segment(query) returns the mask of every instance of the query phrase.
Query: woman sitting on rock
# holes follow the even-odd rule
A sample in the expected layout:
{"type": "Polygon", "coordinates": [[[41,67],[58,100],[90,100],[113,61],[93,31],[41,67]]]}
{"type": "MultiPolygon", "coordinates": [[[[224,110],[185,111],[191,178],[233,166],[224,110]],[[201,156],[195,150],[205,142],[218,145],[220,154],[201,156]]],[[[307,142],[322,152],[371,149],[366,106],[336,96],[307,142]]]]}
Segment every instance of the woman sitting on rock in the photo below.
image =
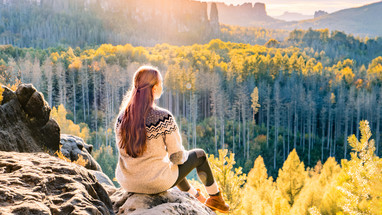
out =
{"type": "Polygon", "coordinates": [[[134,75],[133,82],[133,87],[129,95],[124,99],[119,116],[116,122],[115,131],[119,154],[119,158],[115,173],[119,184],[128,192],[152,194],[159,193],[167,190],[172,187],[177,186],[180,190],[188,192],[211,209],[224,213],[229,211],[229,207],[223,200],[222,195],[214,178],[204,150],[200,149],[195,149],[188,151],[183,148],[180,132],[173,116],[168,110],[155,106],[154,99],[159,99],[162,93],[162,77],[158,70],[151,67],[145,66],[138,69],[134,75]],[[203,183],[209,196],[207,200],[201,193],[188,183],[186,177],[195,167],[199,177],[203,183]]]}

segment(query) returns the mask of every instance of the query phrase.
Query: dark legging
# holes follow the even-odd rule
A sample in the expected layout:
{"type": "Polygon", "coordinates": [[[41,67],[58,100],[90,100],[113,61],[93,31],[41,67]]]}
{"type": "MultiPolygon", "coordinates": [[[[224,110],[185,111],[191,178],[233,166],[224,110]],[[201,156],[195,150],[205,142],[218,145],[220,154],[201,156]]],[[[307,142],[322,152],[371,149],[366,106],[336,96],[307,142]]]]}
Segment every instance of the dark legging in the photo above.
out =
{"type": "Polygon", "coordinates": [[[184,191],[188,191],[191,188],[186,178],[187,175],[195,168],[200,179],[205,186],[210,186],[215,182],[205,151],[202,149],[194,149],[189,151],[188,152],[188,158],[183,164],[179,165],[178,164],[179,174],[178,178],[172,187],[177,186],[180,190],[184,191]]]}

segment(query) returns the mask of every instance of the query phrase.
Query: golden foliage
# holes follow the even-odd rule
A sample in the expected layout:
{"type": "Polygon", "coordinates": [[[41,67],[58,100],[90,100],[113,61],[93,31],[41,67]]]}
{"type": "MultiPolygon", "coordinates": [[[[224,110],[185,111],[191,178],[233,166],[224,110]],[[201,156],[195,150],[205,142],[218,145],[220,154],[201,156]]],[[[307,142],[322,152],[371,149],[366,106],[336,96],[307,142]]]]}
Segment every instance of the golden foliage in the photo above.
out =
{"type": "MultiPolygon", "coordinates": [[[[342,165],[343,168],[338,181],[339,185],[337,188],[341,194],[339,204],[345,213],[350,214],[374,214],[373,209],[376,205],[381,205],[382,192],[375,192],[374,185],[382,186],[382,173],[381,168],[382,164],[382,160],[375,155],[375,151],[374,140],[369,140],[372,136],[368,121],[365,120],[360,122],[361,141],[359,141],[354,134],[348,137],[348,141],[354,152],[351,153],[351,160],[349,161],[343,160],[342,165]]],[[[382,208],[378,208],[375,210],[380,212],[382,208]]]]}
{"type": "Polygon", "coordinates": [[[4,91],[4,89],[0,84],[0,105],[3,99],[3,96],[2,95],[4,91]]]}
{"type": "Polygon", "coordinates": [[[251,106],[253,110],[253,121],[255,115],[258,111],[258,109],[262,106],[259,103],[258,89],[259,88],[255,87],[251,95],[251,102],[252,102],[251,106]]]}
{"type": "Polygon", "coordinates": [[[18,79],[16,79],[15,83],[12,85],[8,84],[10,85],[7,85],[9,89],[10,88],[12,91],[16,91],[18,87],[21,83],[22,82],[18,79]]]}
{"type": "Polygon", "coordinates": [[[277,186],[278,190],[280,190],[283,197],[288,200],[290,206],[294,206],[293,205],[297,197],[300,193],[305,184],[306,173],[304,167],[304,163],[300,161],[295,148],[289,155],[283,165],[282,169],[279,170],[279,174],[277,180],[277,186]]]}
{"type": "MultiPolygon", "coordinates": [[[[65,161],[70,162],[71,162],[71,160],[63,155],[61,151],[57,151],[53,154],[56,154],[58,157],[59,158],[65,161]]],[[[60,147],[61,149],[61,146],[60,147]]]]}
{"type": "Polygon", "coordinates": [[[279,191],[277,191],[272,177],[268,177],[267,171],[263,159],[260,155],[254,162],[254,166],[251,170],[248,175],[247,182],[244,188],[244,193],[242,214],[252,215],[257,214],[277,214],[280,210],[284,211],[289,209],[288,203],[281,197],[279,191]]]}
{"type": "Polygon", "coordinates": [[[309,213],[312,215],[321,215],[321,214],[317,208],[318,207],[314,206],[310,208],[309,209],[309,213]]]}
{"type": "Polygon", "coordinates": [[[71,70],[79,70],[82,66],[82,62],[80,58],[78,57],[76,57],[69,66],[68,68],[71,70]]]}
{"type": "Polygon", "coordinates": [[[61,129],[61,133],[70,134],[80,137],[86,142],[88,140],[89,136],[89,129],[85,123],[81,123],[78,125],[73,123],[73,121],[66,119],[67,112],[64,106],[62,104],[58,106],[58,108],[53,107],[51,113],[51,117],[56,120],[59,125],[61,129]]]}
{"type": "Polygon", "coordinates": [[[382,56],[376,57],[378,58],[373,59],[368,68],[367,72],[369,79],[374,80],[382,81],[382,56]]]}
{"type": "Polygon", "coordinates": [[[208,156],[208,160],[211,166],[212,171],[216,181],[220,188],[224,196],[224,198],[230,206],[230,208],[234,214],[241,209],[242,205],[241,206],[243,194],[242,186],[244,185],[246,178],[246,174],[242,172],[242,167],[236,168],[232,167],[235,165],[234,155],[232,152],[228,157],[228,150],[226,149],[220,150],[219,151],[219,157],[215,157],[213,154],[208,156]]]}
{"type": "Polygon", "coordinates": [[[63,155],[61,151],[56,151],[55,153],[58,157],[59,158],[65,161],[79,165],[85,167],[87,165],[88,161],[84,159],[82,155],[79,155],[77,160],[72,162],[71,160],[63,155]]]}

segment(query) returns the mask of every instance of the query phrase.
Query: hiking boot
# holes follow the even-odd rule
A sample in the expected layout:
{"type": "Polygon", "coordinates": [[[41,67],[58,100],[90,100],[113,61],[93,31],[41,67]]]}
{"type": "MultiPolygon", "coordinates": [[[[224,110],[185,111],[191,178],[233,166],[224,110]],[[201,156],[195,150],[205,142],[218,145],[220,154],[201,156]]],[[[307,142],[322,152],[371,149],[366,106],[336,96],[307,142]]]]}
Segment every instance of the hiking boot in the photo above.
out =
{"type": "Polygon", "coordinates": [[[205,205],[212,209],[222,213],[228,213],[229,211],[229,205],[225,203],[225,202],[220,191],[220,189],[218,195],[215,196],[211,196],[206,200],[205,205]]]}
{"type": "Polygon", "coordinates": [[[195,198],[197,198],[200,202],[204,204],[206,200],[206,199],[202,193],[201,194],[200,189],[196,189],[197,191],[197,195],[196,193],[195,198]]]}

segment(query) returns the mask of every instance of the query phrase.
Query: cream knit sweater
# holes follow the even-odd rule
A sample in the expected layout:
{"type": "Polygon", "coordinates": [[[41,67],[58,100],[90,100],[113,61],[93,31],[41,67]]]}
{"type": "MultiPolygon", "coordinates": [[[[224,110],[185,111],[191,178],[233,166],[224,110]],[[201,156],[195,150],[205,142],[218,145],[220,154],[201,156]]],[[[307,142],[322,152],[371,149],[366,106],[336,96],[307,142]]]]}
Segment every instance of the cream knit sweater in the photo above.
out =
{"type": "MultiPolygon", "coordinates": [[[[184,163],[187,159],[188,154],[183,147],[180,132],[173,116],[169,111],[155,106],[156,107],[151,108],[146,119],[147,140],[146,141],[147,147],[142,156],[134,158],[126,154],[125,150],[117,147],[119,152],[119,160],[115,172],[116,178],[120,185],[128,192],[152,194],[162,192],[167,190],[174,184],[178,177],[178,164],[184,163]],[[169,154],[171,158],[172,162],[170,161],[169,154]]],[[[115,126],[116,132],[114,133],[118,134],[119,125],[121,121],[121,116],[119,116],[115,126]]],[[[116,134],[116,142],[117,144],[120,138],[116,134]]]]}

